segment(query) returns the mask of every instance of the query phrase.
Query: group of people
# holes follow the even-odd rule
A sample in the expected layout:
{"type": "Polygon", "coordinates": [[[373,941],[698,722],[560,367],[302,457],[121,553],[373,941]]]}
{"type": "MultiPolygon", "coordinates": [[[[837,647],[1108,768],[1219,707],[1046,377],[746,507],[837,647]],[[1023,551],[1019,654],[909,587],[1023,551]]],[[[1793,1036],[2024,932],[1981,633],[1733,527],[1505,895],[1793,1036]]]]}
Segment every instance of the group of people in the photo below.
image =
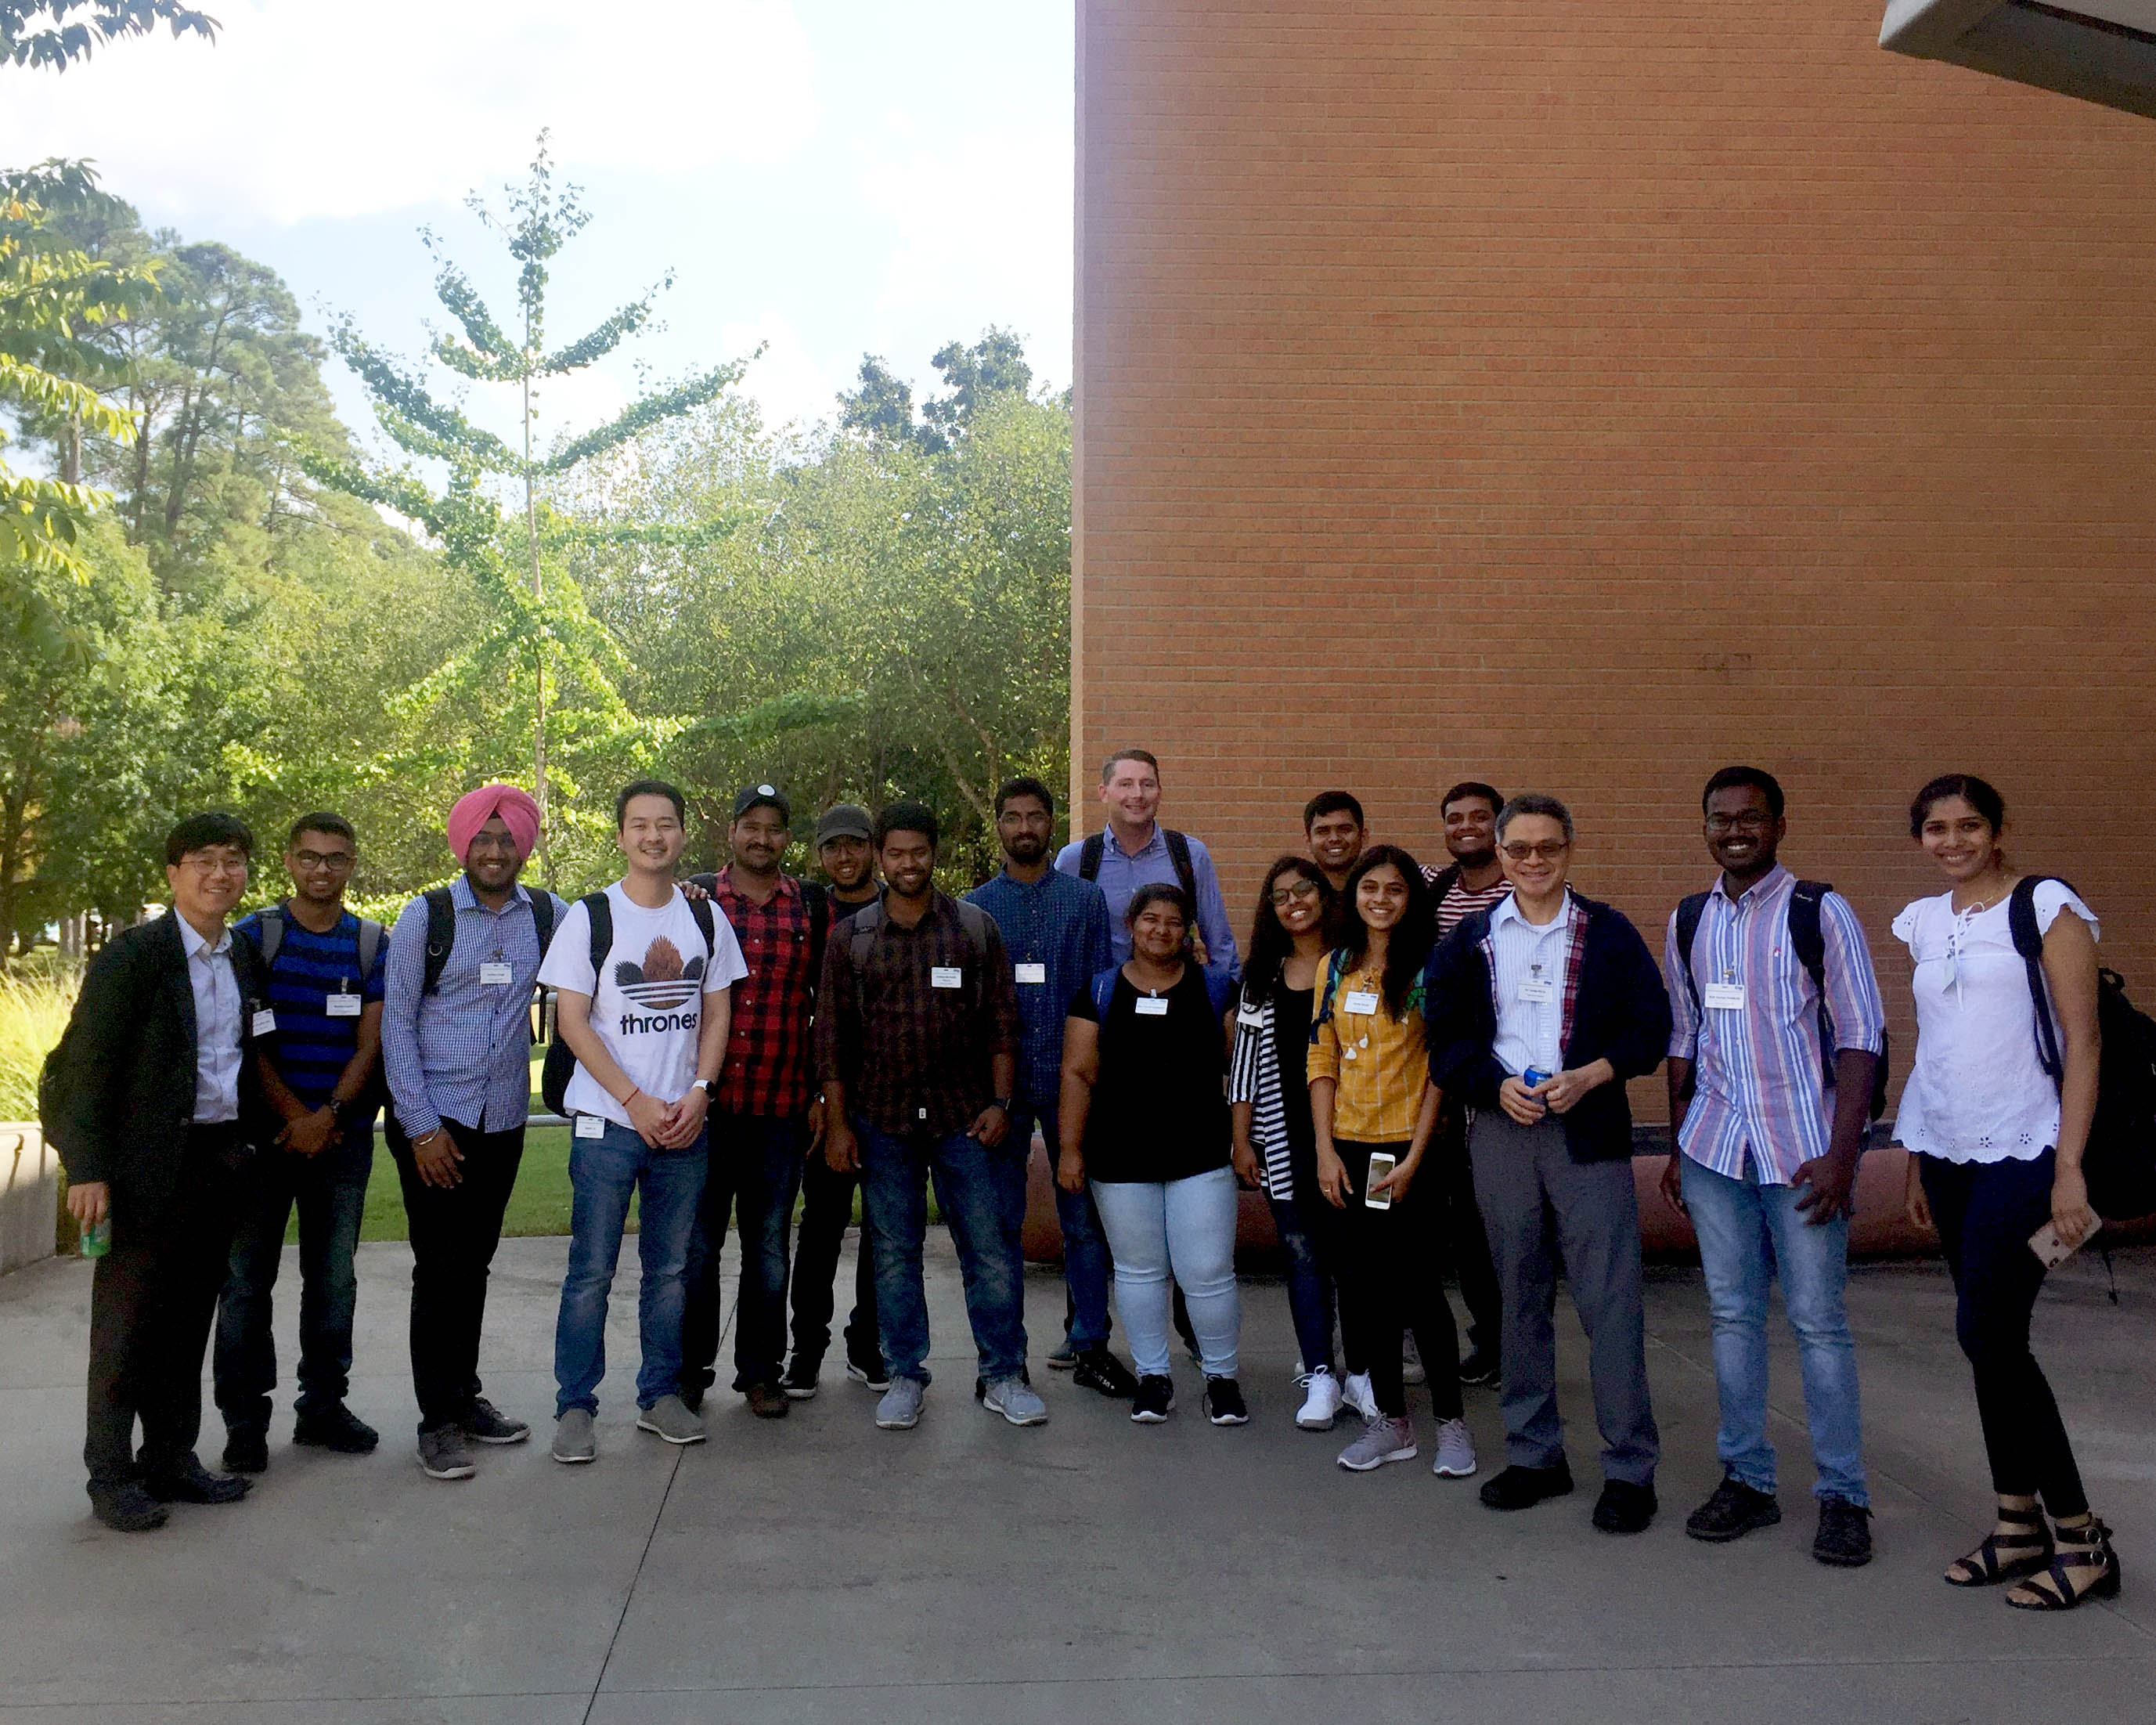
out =
{"type": "MultiPolygon", "coordinates": [[[[1055,798],[1038,778],[1010,779],[993,803],[1002,871],[962,900],[934,884],[940,828],[921,803],[824,809],[813,832],[821,882],[785,872],[794,810],[769,783],[739,793],[718,872],[680,879],[686,810],[674,786],[639,779],[616,800],[622,878],[572,905],[520,881],[540,815],[526,792],[497,783],[468,793],[446,821],[459,877],[412,901],[388,930],[345,908],[357,839],[334,813],[302,816],[284,855],[293,893],[229,927],[249,883],[254,840],[229,814],[183,820],[167,841],[171,914],[121,932],[94,960],[45,1089],[74,1216],[111,1232],[94,1279],[85,1459],[94,1512],[118,1529],[159,1526],[170,1503],[234,1502],[270,1462],[271,1291],[295,1206],[302,1287],[294,1441],[363,1454],[378,1438],[347,1406],[357,1239],[379,1109],[408,1214],[418,1461],[434,1479],[470,1477],[476,1446],[524,1442],[531,1428],[485,1396],[478,1365],[487,1279],[525,1142],[536,1000],[557,999],[548,1086],[571,1121],[572,1235],[556,1329],[555,1460],[593,1462],[608,1303],[632,1197],[640,1219],[637,1427],[671,1445],[701,1442],[723,1324],[719,1255],[730,1222],[741,1239],[732,1385],[766,1419],[818,1394],[855,1191],[864,1218],[844,1360],[886,1430],[916,1425],[932,1378],[922,1266],[929,1179],[957,1251],[983,1409],[1022,1427],[1049,1418],[1029,1373],[1020,1239],[1034,1132],[1051,1159],[1068,1295],[1063,1334],[1045,1360],[1150,1424],[1171,1416],[1179,1330],[1213,1425],[1245,1424],[1235,1252],[1240,1187],[1263,1191],[1285,1252],[1305,1430],[1358,1420],[1338,1466],[1364,1472],[1419,1455],[1408,1389],[1424,1386],[1441,1478],[1479,1471],[1464,1389],[1497,1383],[1507,1464],[1480,1488],[1491,1509],[1517,1512],[1573,1491],[1556,1390],[1554,1308],[1560,1273],[1586,1333],[1604,1481],[1593,1524],[1620,1535],[1650,1525],[1661,1443],[1648,1384],[1629,1081],[1666,1064],[1674,1144],[1662,1189],[1697,1233],[1711,1314],[1724,1477],[1686,1531],[1724,1543],[1781,1518],[1767,1425],[1768,1289],[1777,1278],[1797,1343],[1817,1476],[1817,1558],[1854,1567],[1872,1554],[1855,1350],[1843,1303],[1851,1188],[1884,1088],[1885,1016],[1862,927],[1845,898],[1783,867],[1784,792],[1758,768],[1724,768],[1702,795],[1713,882],[1671,912],[1660,962],[1625,915],[1569,886],[1575,823],[1558,800],[1464,781],[1443,797],[1444,865],[1370,839],[1353,794],[1322,792],[1304,810],[1307,850],[1267,868],[1240,947],[1205,845],[1161,824],[1158,761],[1128,748],[1102,768],[1103,830],[1052,851],[1055,798]],[[224,1471],[198,1460],[201,1360],[213,1328],[224,1471]],[[1470,1315],[1466,1358],[1443,1282],[1451,1275],[1470,1315]],[[1111,1288],[1132,1364],[1111,1348],[1111,1288]]],[[[1994,1530],[1944,1579],[2051,1610],[2118,1588],[2118,1567],[2029,1339],[2046,1264],[2025,1243],[2047,1220],[2069,1247],[2096,1228],[2079,1166],[2097,1093],[2097,918],[2063,881],[2018,875],[2004,855],[2004,803],[1982,779],[1952,774],[1917,793],[1910,830],[1947,882],[1893,922],[1911,954],[1919,1034],[1896,1130],[1912,1154],[1909,1205],[1943,1240],[1998,1501],[1994,1530]],[[2042,943],[2036,987],[2010,922],[2032,912],[2042,943]]]]}

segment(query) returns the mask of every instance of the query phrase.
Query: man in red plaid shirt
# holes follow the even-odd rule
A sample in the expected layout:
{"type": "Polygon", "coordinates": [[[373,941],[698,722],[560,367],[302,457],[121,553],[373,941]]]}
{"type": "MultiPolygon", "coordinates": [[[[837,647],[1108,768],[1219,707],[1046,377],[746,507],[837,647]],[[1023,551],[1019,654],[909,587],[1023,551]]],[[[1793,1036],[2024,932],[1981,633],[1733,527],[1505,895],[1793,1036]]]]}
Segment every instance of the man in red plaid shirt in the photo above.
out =
{"type": "Polygon", "coordinates": [[[742,1245],[732,1382],[759,1417],[783,1418],[790,1404],[782,1387],[791,1219],[814,1127],[811,1019],[831,912],[824,888],[783,872],[780,865],[790,841],[790,804],[773,785],[762,783],[738,793],[728,834],[731,862],[714,875],[696,877],[732,927],[748,970],[735,988],[731,1036],[711,1117],[711,1169],[685,1273],[688,1296],[683,1339],[682,1399],[694,1409],[712,1382],[724,1309],[719,1256],[732,1211],[742,1245]]]}

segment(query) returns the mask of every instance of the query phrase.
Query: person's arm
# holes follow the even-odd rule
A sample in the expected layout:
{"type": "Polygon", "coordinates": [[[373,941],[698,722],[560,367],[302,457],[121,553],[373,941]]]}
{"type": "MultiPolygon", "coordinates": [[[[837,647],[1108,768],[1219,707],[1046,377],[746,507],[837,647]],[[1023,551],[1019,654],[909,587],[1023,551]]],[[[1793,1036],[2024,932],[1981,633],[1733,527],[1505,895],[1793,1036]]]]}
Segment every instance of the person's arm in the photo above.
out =
{"type": "Polygon", "coordinates": [[[1694,1093],[1697,1027],[1676,933],[1676,914],[1673,911],[1666,931],[1664,957],[1665,990],[1669,1000],[1672,1021],[1666,1070],[1671,1153],[1659,1181],[1663,1199],[1681,1213],[1687,1213],[1681,1193],[1681,1151],[1679,1147],[1682,1125],[1694,1093]]]}
{"type": "Polygon", "coordinates": [[[2076,1245],[2095,1230],[2101,1222],[2090,1206],[2082,1163],[2097,1098],[2101,1043],[2098,1014],[2099,979],[2095,937],[2087,923],[2069,906],[2060,910],[2044,937],[2042,961],[2063,1043],[2064,1078],[2061,1086],[2061,1115],[2052,1199],[2052,1222],[2062,1242],[2076,1245]]]}
{"type": "Polygon", "coordinates": [[[1056,1178],[1061,1189],[1075,1194],[1085,1190],[1086,1175],[1082,1148],[1092,1096],[1099,1070],[1099,1027],[1092,1020],[1073,1014],[1066,1019],[1058,1111],[1059,1135],[1056,1178]]]}
{"type": "Polygon", "coordinates": [[[129,948],[112,944],[91,958],[62,1045],[64,1117],[53,1144],[69,1178],[66,1207],[80,1226],[90,1227],[105,1220],[110,1213],[110,1185],[116,1158],[105,1099],[115,1087],[113,1079],[134,1037],[136,1015],[133,1003],[137,994],[129,948]]]}
{"type": "Polygon", "coordinates": [[[1252,1139],[1258,1078],[1259,1041],[1265,1033],[1262,1023],[1243,1023],[1240,1012],[1232,1012],[1228,1089],[1231,1129],[1231,1163],[1239,1178],[1253,1187],[1261,1184],[1262,1164],[1252,1139]]]}
{"type": "Polygon", "coordinates": [[[382,1058],[394,1117],[414,1147],[437,1133],[442,1123],[428,1093],[418,1035],[427,942],[425,901],[422,897],[408,902],[390,933],[385,962],[383,1009],[380,1019],[382,1058]]]}
{"type": "Polygon", "coordinates": [[[1836,894],[1828,894],[1822,901],[1823,969],[1830,1019],[1835,1029],[1835,1106],[1826,1152],[1800,1164],[1792,1176],[1792,1187],[1808,1189],[1796,1204],[1812,1225],[1825,1225],[1850,1213],[1856,1181],[1868,1135],[1871,1096],[1885,1029],[1884,1010],[1861,927],[1851,908],[1836,894]]]}
{"type": "Polygon", "coordinates": [[[1649,1075],[1666,1059],[1672,1029],[1669,996],[1661,972],[1637,930],[1620,913],[1605,912],[1615,925],[1610,938],[1609,961],[1619,968],[1618,992],[1623,1003],[1620,1026],[1608,1054],[1561,1071],[1528,1091],[1558,1115],[1566,1114],[1592,1091],[1609,1083],[1649,1075]]]}
{"type": "Polygon", "coordinates": [[[327,1105],[311,1109],[297,1097],[275,1068],[267,1052],[258,1049],[254,1056],[264,1101],[285,1123],[274,1142],[295,1154],[310,1158],[319,1154],[334,1140],[336,1129],[333,1110],[327,1105]]]}
{"type": "MultiPolygon", "coordinates": [[[[983,956],[983,1005],[988,1014],[992,1097],[1008,1098],[1015,1095],[1019,1057],[1023,1042],[1023,1024],[1018,1002],[1014,975],[996,922],[987,917],[984,928],[985,948],[983,956]]],[[[993,1099],[968,1127],[968,1135],[990,1149],[1000,1145],[1010,1130],[1008,1110],[993,1099]]]]}
{"type": "Polygon", "coordinates": [[[593,996],[557,983],[556,1033],[568,1047],[586,1074],[622,1106],[634,1130],[649,1147],[665,1147],[673,1117],[673,1108],[644,1091],[624,1073],[591,1024],[589,1017],[593,996]]]}
{"type": "Polygon", "coordinates": [[[834,923],[827,939],[813,1033],[824,1109],[824,1153],[828,1168],[839,1173],[851,1173],[860,1168],[858,1145],[847,1111],[844,1073],[856,1069],[858,1016],[856,979],[851,958],[850,927],[834,923]]]}
{"type": "MultiPolygon", "coordinates": [[[[1342,1063],[1337,1024],[1330,1016],[1314,1025],[1306,1059],[1306,1070],[1314,1130],[1317,1187],[1335,1207],[1345,1207],[1350,1184],[1345,1166],[1335,1147],[1333,1129],[1339,1075],[1342,1063]]],[[[1322,999],[1324,987],[1325,963],[1321,963],[1317,990],[1322,999]]]]}
{"type": "Polygon", "coordinates": [[[1199,929],[1205,951],[1203,967],[1212,974],[1232,984],[1240,978],[1241,962],[1214,866],[1209,851],[1194,839],[1191,844],[1194,881],[1196,886],[1199,929]]]}

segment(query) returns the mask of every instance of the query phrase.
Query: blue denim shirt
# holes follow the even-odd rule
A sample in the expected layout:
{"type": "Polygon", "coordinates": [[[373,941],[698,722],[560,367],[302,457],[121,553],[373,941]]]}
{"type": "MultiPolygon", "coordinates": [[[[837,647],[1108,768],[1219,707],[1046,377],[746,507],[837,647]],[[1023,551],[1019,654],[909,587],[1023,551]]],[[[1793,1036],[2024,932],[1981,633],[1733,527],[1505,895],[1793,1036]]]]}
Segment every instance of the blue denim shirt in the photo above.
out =
{"type": "Polygon", "coordinates": [[[1053,1110],[1058,1099],[1065,1022],[1071,999],[1092,976],[1111,963],[1108,905],[1100,886],[1051,869],[1040,881],[1027,886],[1004,872],[967,896],[998,924],[1019,982],[1017,989],[1023,1031],[1023,1078],[1026,1101],[1035,1109],[1053,1110]],[[1030,965],[1040,964],[1045,980],[1036,983],[1024,980],[1030,965]]]}

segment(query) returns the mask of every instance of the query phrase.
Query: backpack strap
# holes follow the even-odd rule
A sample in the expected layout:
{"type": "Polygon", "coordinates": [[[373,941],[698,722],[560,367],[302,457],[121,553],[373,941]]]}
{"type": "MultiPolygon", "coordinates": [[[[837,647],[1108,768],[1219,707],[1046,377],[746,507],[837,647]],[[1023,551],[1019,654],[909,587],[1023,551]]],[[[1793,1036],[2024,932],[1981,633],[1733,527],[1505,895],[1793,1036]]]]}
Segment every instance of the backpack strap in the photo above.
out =
{"type": "Polygon", "coordinates": [[[556,923],[556,909],[554,898],[551,892],[542,890],[531,895],[531,900],[537,943],[542,962],[550,946],[556,923]]]}
{"type": "Polygon", "coordinates": [[[1691,1002],[1696,1021],[1701,1015],[1702,1005],[1692,965],[1692,954],[1695,942],[1709,893],[1699,892],[1682,897],[1676,910],[1676,930],[1681,973],[1691,1002]]]}
{"type": "Polygon", "coordinates": [[[1325,977],[1317,1004],[1312,1019],[1312,1039],[1314,1045],[1317,1027],[1331,1018],[1333,1001],[1344,968],[1345,956],[1344,948],[1335,948],[1327,956],[1325,977]]]}
{"type": "Polygon", "coordinates": [[[1837,1075],[1835,1029],[1825,986],[1822,906],[1825,896],[1833,891],[1832,883],[1800,879],[1796,882],[1788,909],[1786,924],[1794,951],[1812,981],[1815,991],[1821,1050],[1828,1087],[1834,1088],[1837,1075]]]}
{"type": "Polygon", "coordinates": [[[803,879],[798,883],[809,922],[809,985],[813,990],[820,975],[832,918],[831,902],[829,892],[820,883],[803,879]]]}
{"type": "Polygon", "coordinates": [[[953,900],[962,926],[978,963],[985,965],[990,946],[989,918],[986,911],[968,900],[961,898],[953,900]]]}
{"type": "Polygon", "coordinates": [[[258,937],[258,949],[265,970],[270,966],[281,946],[285,932],[285,910],[281,901],[265,906],[256,913],[260,932],[258,937]]]}
{"type": "Polygon", "coordinates": [[[692,916],[697,925],[706,947],[706,957],[707,964],[715,958],[716,928],[712,904],[709,899],[687,901],[692,916]]]}
{"type": "Polygon", "coordinates": [[[1089,882],[1097,882],[1105,853],[1106,837],[1104,833],[1094,833],[1086,836],[1081,845],[1078,869],[1079,877],[1089,882]]]}
{"type": "Polygon", "coordinates": [[[589,957],[594,978],[593,997],[604,974],[604,968],[613,945],[613,927],[610,900],[603,891],[588,895],[580,901],[588,911],[589,934],[589,957]]]}
{"type": "Polygon", "coordinates": [[[2008,901],[2010,928],[2015,949],[2025,960],[2034,1009],[2035,1031],[2040,1063],[2056,1085],[2063,1086],[2064,1065],[2056,1026],[2052,1021],[2042,963],[2043,937],[2037,925],[2034,901],[2036,886],[2053,879],[2072,891],[2071,885],[2059,877],[2029,875],[2018,881],[2008,901]]]}
{"type": "Polygon", "coordinates": [[[1198,901],[1198,895],[1193,858],[1188,835],[1176,829],[1163,829],[1163,836],[1180,885],[1191,902],[1194,919],[1198,901]]]}
{"type": "Polygon", "coordinates": [[[885,919],[886,911],[883,901],[880,898],[854,914],[848,924],[850,961],[857,978],[865,973],[868,957],[885,919]]]}
{"type": "Polygon", "coordinates": [[[456,918],[455,906],[449,888],[436,887],[424,892],[427,942],[424,959],[422,994],[431,993],[436,990],[454,942],[456,918]]]}
{"type": "MultiPolygon", "coordinates": [[[[367,978],[372,975],[387,933],[383,924],[373,919],[362,916],[358,918],[357,947],[361,988],[363,993],[367,978]]],[[[265,963],[270,954],[265,950],[265,963]]]]}

